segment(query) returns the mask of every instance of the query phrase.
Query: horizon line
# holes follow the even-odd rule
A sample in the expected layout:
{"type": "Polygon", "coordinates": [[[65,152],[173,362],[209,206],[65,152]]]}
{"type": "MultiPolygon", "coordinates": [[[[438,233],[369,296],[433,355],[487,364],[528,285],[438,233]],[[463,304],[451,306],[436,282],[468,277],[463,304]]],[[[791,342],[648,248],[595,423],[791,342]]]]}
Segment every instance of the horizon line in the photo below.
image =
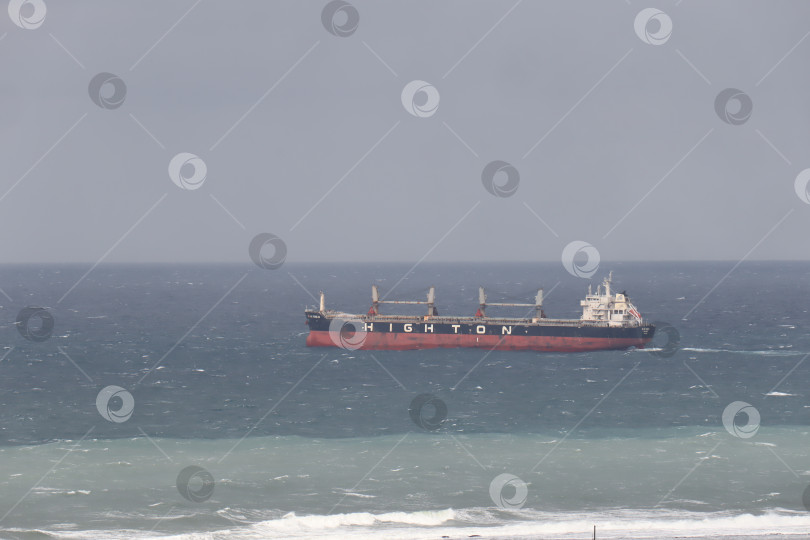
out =
{"type": "MultiPolygon", "coordinates": [[[[63,265],[67,266],[80,265],[116,266],[129,265],[228,265],[236,266],[247,265],[253,265],[252,261],[157,261],[119,261],[96,263],[92,261],[81,261],[1,262],[0,266],[52,266],[63,265]]],[[[782,263],[795,262],[810,262],[810,258],[806,259],[747,259],[743,261],[736,259],[626,259],[604,260],[600,261],[599,266],[607,264],[658,263],[723,263],[766,262],[782,263]]],[[[499,261],[451,260],[440,260],[436,261],[423,261],[421,265],[440,264],[469,264],[482,265],[505,264],[561,264],[561,260],[503,260],[499,261]]],[[[302,260],[300,261],[287,261],[283,265],[314,264],[412,264],[412,260],[373,260],[353,261],[331,260],[302,260]]]]}

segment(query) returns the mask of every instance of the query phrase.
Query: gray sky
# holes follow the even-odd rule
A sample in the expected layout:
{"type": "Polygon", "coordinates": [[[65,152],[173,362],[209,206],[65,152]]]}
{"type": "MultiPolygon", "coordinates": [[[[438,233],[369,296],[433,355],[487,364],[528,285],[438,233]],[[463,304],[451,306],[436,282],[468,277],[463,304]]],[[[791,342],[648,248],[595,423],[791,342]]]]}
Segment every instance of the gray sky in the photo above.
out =
{"type": "MultiPolygon", "coordinates": [[[[621,1],[390,2],[351,0],[360,17],[355,33],[335,37],[321,24],[325,1],[160,2],[46,1],[47,13],[38,29],[22,29],[0,11],[0,84],[4,175],[0,179],[0,239],[4,262],[96,262],[109,251],[106,262],[248,261],[249,240],[263,231],[279,235],[288,247],[287,261],[419,261],[466,261],[559,260],[564,247],[577,239],[594,245],[603,260],[743,259],[806,259],[810,209],[794,191],[794,179],[810,165],[808,76],[810,3],[804,2],[655,2],[621,1]],[[193,153],[205,162],[208,174],[199,189],[183,190],[168,177],[169,161],[180,152],[193,153]],[[510,163],[521,175],[514,195],[496,198],[481,184],[482,169],[495,159],[510,163]],[[127,87],[122,106],[106,110],[89,99],[88,84],[100,71],[118,75],[127,87]],[[438,109],[422,118],[406,112],[400,93],[414,79],[433,84],[440,97],[438,109]],[[672,22],[672,34],[659,45],[647,43],[633,29],[638,13],[649,6],[659,8],[672,22]],[[749,95],[754,112],[738,126],[723,122],[715,110],[715,97],[728,87],[749,95]]],[[[644,27],[655,41],[660,24],[653,20],[644,27]]],[[[22,16],[32,18],[33,6],[25,6],[22,16]]]]}

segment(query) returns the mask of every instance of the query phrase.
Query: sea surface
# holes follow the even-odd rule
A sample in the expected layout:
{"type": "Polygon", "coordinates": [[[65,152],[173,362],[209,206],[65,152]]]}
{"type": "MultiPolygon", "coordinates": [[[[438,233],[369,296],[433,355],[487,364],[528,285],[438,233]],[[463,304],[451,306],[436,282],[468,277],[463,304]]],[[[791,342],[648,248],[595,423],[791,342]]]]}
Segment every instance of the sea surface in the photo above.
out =
{"type": "MultiPolygon", "coordinates": [[[[573,277],[559,264],[420,264],[410,272],[411,264],[287,264],[273,271],[245,265],[98,265],[50,266],[1,266],[0,273],[0,539],[175,538],[519,538],[578,539],[596,538],[785,538],[810,536],[810,363],[810,264],[791,262],[634,263],[603,261],[592,279],[573,277]],[[615,291],[626,290],[644,317],[662,327],[651,349],[565,354],[472,350],[372,351],[305,348],[305,309],[323,289],[328,307],[365,314],[374,282],[389,299],[423,299],[428,286],[436,285],[439,314],[474,314],[480,284],[493,302],[532,302],[538,287],[545,287],[545,312],[552,318],[579,317],[579,300],[612,269],[615,291]]],[[[525,308],[492,308],[488,312],[524,316],[525,308]]],[[[422,308],[385,306],[386,312],[419,313],[422,308]]]]}

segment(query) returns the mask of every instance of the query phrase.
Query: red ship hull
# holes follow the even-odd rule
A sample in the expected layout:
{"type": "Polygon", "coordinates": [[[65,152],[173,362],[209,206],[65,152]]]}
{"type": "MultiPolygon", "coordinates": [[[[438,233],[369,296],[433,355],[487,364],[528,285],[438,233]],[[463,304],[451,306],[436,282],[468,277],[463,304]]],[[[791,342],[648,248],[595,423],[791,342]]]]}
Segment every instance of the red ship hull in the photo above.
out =
{"type": "MultiPolygon", "coordinates": [[[[364,334],[359,343],[355,343],[346,348],[365,350],[407,350],[437,348],[475,348],[516,351],[525,350],[551,352],[582,352],[598,350],[620,350],[632,347],[643,348],[652,338],[634,338],[563,336],[523,336],[511,335],[507,336],[489,335],[381,333],[380,333],[370,332],[364,334]]],[[[328,331],[311,330],[306,340],[306,347],[336,347],[335,335],[328,331]]]]}

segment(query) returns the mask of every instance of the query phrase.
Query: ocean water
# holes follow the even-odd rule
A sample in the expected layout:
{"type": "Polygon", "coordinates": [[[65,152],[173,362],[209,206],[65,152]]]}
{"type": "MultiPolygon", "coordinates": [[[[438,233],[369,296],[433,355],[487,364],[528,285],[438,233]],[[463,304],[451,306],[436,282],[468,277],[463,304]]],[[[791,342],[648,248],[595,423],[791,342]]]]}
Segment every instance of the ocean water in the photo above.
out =
{"type": "Polygon", "coordinates": [[[490,301],[531,302],[538,286],[546,288],[545,310],[550,317],[576,317],[589,281],[569,275],[559,264],[422,264],[410,273],[407,264],[287,265],[271,272],[248,266],[98,266],[83,279],[87,266],[3,266],[0,272],[0,474],[0,538],[471,538],[591,538],[596,525],[597,538],[781,538],[810,536],[810,431],[808,306],[810,271],[809,263],[744,262],[724,279],[735,263],[602,263],[592,283],[613,269],[615,290],[626,290],[645,318],[669,324],[680,335],[660,331],[651,350],[556,354],[474,350],[362,351],[305,348],[304,307],[323,289],[328,307],[363,313],[368,309],[372,282],[393,299],[422,299],[428,286],[435,285],[440,314],[474,314],[479,284],[486,287],[490,301]],[[51,332],[32,316],[27,340],[16,320],[26,306],[44,307],[54,320],[51,332]],[[416,411],[415,398],[428,394],[427,407],[416,411]]]}

